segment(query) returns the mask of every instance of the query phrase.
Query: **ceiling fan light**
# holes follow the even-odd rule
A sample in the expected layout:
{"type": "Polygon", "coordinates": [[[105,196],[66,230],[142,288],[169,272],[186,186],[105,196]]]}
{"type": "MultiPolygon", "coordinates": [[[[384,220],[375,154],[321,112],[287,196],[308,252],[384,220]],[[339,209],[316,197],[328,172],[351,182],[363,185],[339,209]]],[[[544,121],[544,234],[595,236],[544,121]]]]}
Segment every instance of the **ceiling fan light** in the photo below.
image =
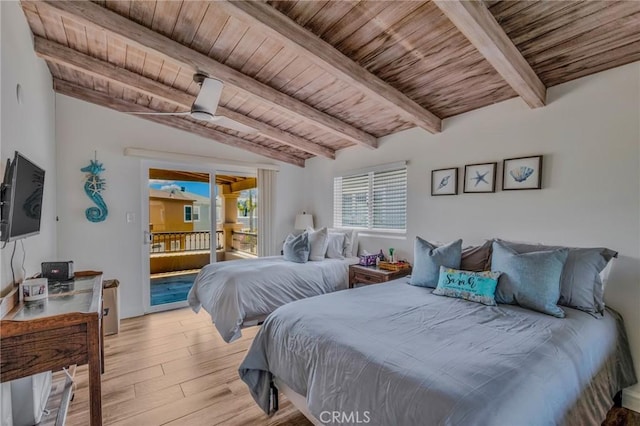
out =
{"type": "Polygon", "coordinates": [[[191,117],[194,119],[204,121],[210,121],[215,117],[210,112],[199,110],[192,110],[191,113],[191,117]]]}

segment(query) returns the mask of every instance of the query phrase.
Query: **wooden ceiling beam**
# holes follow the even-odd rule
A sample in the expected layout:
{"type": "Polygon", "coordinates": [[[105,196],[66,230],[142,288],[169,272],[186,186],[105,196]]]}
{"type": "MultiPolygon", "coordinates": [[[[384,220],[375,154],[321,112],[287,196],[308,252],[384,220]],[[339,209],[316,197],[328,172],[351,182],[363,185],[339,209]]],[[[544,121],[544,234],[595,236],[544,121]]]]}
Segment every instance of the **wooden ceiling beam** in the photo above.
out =
{"type": "Polygon", "coordinates": [[[252,189],[257,187],[257,179],[252,177],[250,177],[240,181],[231,183],[230,188],[232,192],[239,192],[245,190],[252,189]]]}
{"type": "MultiPolygon", "coordinates": [[[[38,36],[34,36],[34,49],[37,55],[46,60],[95,77],[116,83],[138,92],[180,107],[188,111],[191,107],[195,97],[189,94],[115,65],[87,55],[65,46],[38,36]]],[[[226,108],[219,105],[216,113],[253,128],[257,130],[260,135],[275,141],[315,155],[335,159],[335,150],[319,145],[308,140],[226,108]]]]}
{"type": "Polygon", "coordinates": [[[272,107],[284,112],[290,116],[321,128],[330,133],[365,147],[376,148],[378,143],[375,137],[311,106],[252,78],[234,69],[150,29],[92,2],[63,1],[47,0],[38,3],[38,9],[45,9],[50,12],[77,22],[88,27],[94,27],[104,31],[110,36],[118,38],[131,45],[188,69],[204,72],[222,81],[227,85],[241,92],[257,98],[272,107]]]}
{"type": "Polygon", "coordinates": [[[523,100],[532,108],[543,107],[546,102],[546,87],[481,0],[434,0],[434,2],[453,24],[457,27],[523,100]]]}
{"type": "MultiPolygon", "coordinates": [[[[276,160],[302,167],[305,165],[305,159],[267,147],[239,137],[230,135],[180,117],[173,116],[133,115],[137,117],[198,135],[214,141],[258,154],[276,160]]],[[[106,94],[59,79],[53,79],[53,87],[55,92],[108,108],[125,113],[142,112],[157,112],[135,103],[113,98],[106,94]]]]}
{"type": "Polygon", "coordinates": [[[215,4],[233,16],[243,20],[253,26],[258,25],[269,37],[278,41],[294,52],[307,58],[336,77],[346,82],[380,103],[397,111],[402,118],[432,133],[439,133],[442,127],[441,119],[398,90],[365,69],[325,41],[311,32],[300,26],[294,21],[268,4],[260,1],[222,1],[215,4]]]}

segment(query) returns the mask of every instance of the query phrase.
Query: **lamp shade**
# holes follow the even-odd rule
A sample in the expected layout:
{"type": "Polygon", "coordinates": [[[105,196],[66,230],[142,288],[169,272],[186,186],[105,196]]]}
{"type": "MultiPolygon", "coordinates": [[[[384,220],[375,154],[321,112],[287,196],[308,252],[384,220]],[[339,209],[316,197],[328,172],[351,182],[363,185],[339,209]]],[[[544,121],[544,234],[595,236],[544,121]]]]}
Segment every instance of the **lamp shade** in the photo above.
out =
{"type": "Polygon", "coordinates": [[[299,230],[305,230],[309,227],[313,228],[313,216],[310,214],[302,213],[304,214],[297,214],[295,220],[294,229],[299,230]]]}

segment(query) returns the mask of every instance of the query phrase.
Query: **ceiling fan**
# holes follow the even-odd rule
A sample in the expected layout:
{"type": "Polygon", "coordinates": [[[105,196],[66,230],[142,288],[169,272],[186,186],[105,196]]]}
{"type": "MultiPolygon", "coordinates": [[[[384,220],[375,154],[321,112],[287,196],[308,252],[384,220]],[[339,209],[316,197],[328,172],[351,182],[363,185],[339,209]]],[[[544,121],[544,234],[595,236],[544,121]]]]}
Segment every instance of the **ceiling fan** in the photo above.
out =
{"type": "Polygon", "coordinates": [[[155,115],[160,116],[164,115],[175,116],[188,116],[196,120],[208,122],[223,127],[245,133],[257,133],[256,129],[233,120],[224,116],[215,115],[221,96],[224,82],[210,77],[202,73],[195,73],[192,79],[200,86],[200,90],[189,111],[177,112],[131,112],[131,114],[140,115],[155,115]]]}

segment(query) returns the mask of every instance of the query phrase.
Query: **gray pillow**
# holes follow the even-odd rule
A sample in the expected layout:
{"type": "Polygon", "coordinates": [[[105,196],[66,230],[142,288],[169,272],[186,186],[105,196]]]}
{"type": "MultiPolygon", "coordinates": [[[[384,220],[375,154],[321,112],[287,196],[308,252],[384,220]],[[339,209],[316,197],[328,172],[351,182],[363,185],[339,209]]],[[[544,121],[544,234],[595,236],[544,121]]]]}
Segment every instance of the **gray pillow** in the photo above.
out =
{"type": "Polygon", "coordinates": [[[442,266],[455,269],[460,269],[461,249],[462,243],[461,239],[439,247],[424,240],[417,236],[414,245],[414,264],[411,277],[410,284],[417,286],[436,288],[438,283],[440,268],[442,266]]]}
{"type": "Polygon", "coordinates": [[[492,264],[491,271],[502,271],[496,292],[496,303],[516,304],[526,308],[561,318],[565,316],[564,312],[557,304],[560,294],[560,279],[568,254],[568,249],[564,248],[560,249],[525,253],[518,253],[497,240],[493,242],[492,264]]]}
{"type": "Polygon", "coordinates": [[[328,244],[326,252],[326,257],[333,259],[344,259],[344,250],[346,238],[346,234],[340,233],[328,233],[328,244]]]}
{"type": "Polygon", "coordinates": [[[460,269],[467,271],[472,271],[476,272],[489,271],[491,268],[491,258],[492,240],[487,240],[485,243],[479,246],[470,246],[462,249],[460,269]]]}
{"type": "Polygon", "coordinates": [[[560,296],[557,304],[570,307],[594,314],[604,312],[604,302],[603,297],[604,287],[600,274],[612,258],[617,256],[617,252],[604,248],[577,248],[557,246],[547,246],[505,241],[499,240],[502,244],[520,253],[544,250],[552,250],[562,248],[567,248],[569,252],[562,274],[560,282],[560,296]]]}
{"type": "Polygon", "coordinates": [[[290,234],[287,237],[284,243],[283,250],[284,260],[300,263],[305,263],[309,260],[310,246],[308,234],[305,232],[297,236],[290,234]]]}

